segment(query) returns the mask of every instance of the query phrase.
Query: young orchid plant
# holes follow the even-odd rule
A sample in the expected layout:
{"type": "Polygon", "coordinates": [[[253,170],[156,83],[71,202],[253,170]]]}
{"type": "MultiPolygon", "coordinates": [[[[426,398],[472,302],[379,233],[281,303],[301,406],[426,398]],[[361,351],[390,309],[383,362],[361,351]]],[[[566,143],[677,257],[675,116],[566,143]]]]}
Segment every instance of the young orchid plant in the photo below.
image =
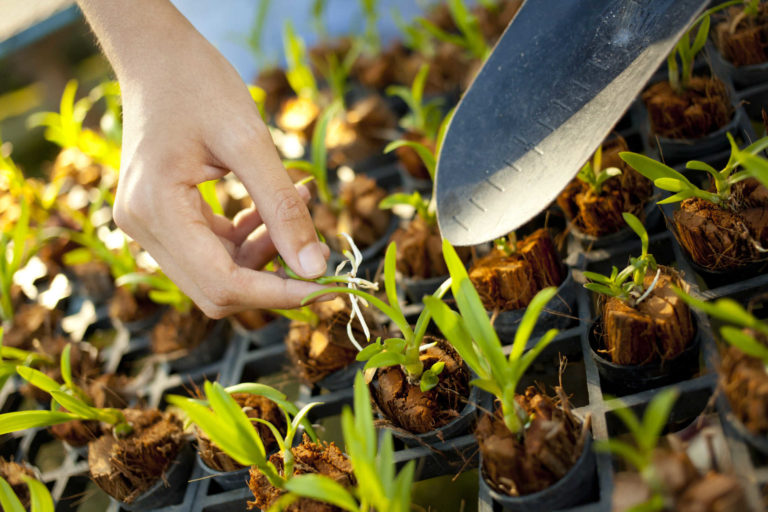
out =
{"type": "Polygon", "coordinates": [[[525,351],[539,316],[546,305],[558,293],[555,287],[544,288],[532,299],[517,329],[509,357],[505,357],[502,345],[494,329],[477,291],[474,287],[460,258],[449,242],[443,241],[443,252],[451,277],[451,288],[459,310],[458,314],[436,296],[424,298],[425,308],[433,317],[441,331],[469,367],[479,377],[469,383],[490,393],[500,400],[503,419],[510,432],[523,436],[529,418],[515,398],[518,384],[527,369],[558,333],[558,329],[551,329],[542,336],[529,351],[525,351]]]}
{"type": "MultiPolygon", "coordinates": [[[[39,481],[22,473],[20,477],[26,484],[29,490],[30,504],[30,512],[54,512],[54,505],[52,497],[47,487],[39,481]]],[[[0,476],[0,509],[7,512],[25,512],[26,510],[20,499],[14,492],[12,487],[8,481],[0,476]]]]}
{"type": "Polygon", "coordinates": [[[186,414],[189,421],[193,423],[211,439],[220,449],[239,463],[248,466],[256,466],[267,478],[270,483],[279,489],[284,489],[287,482],[293,478],[294,458],[291,449],[301,426],[314,442],[318,439],[307,417],[308,412],[320,403],[313,402],[306,405],[300,410],[281,392],[269,386],[258,383],[243,383],[226,388],[215,382],[206,381],[204,385],[205,400],[172,395],[165,398],[169,403],[178,407],[186,414]],[[287,428],[283,435],[276,426],[261,418],[250,419],[232,396],[235,393],[248,393],[265,397],[277,404],[285,416],[287,428]],[[282,476],[271,461],[258,431],[253,425],[253,421],[266,425],[272,433],[283,457],[284,468],[282,476]]]}
{"type": "Polygon", "coordinates": [[[579,172],[577,178],[589,185],[592,191],[596,195],[602,195],[602,187],[605,182],[611,178],[619,175],[622,173],[621,169],[615,167],[611,167],[604,169],[602,167],[602,145],[596,151],[591,161],[586,162],[579,172]]]}
{"type": "Polygon", "coordinates": [[[370,394],[362,373],[357,372],[354,385],[354,412],[347,405],[342,412],[342,428],[347,454],[352,464],[357,483],[353,489],[348,489],[323,474],[306,474],[296,476],[287,482],[285,488],[289,492],[277,500],[270,512],[276,512],[284,509],[301,497],[313,499],[332,504],[347,512],[407,512],[411,510],[411,490],[414,474],[414,461],[409,462],[399,473],[395,474],[394,449],[391,431],[386,430],[378,443],[377,434],[373,419],[370,394]]]}
{"type": "Polygon", "coordinates": [[[584,276],[592,282],[583,285],[590,291],[612,297],[616,297],[634,307],[647,298],[656,285],[660,276],[660,271],[653,255],[649,253],[649,238],[646,230],[637,217],[630,213],[624,212],[622,216],[627,224],[639,237],[641,241],[641,257],[631,257],[629,265],[620,272],[614,265],[610,276],[605,276],[596,272],[584,271],[584,276]],[[647,270],[656,271],[655,278],[647,288],[644,283],[647,270]]]}
{"type": "Polygon", "coordinates": [[[768,146],[768,136],[761,139],[740,150],[732,135],[728,132],[727,136],[731,146],[731,154],[725,166],[720,171],[702,161],[688,161],[685,168],[693,170],[707,172],[715,186],[714,192],[699,188],[681,173],[664,164],[644,155],[630,152],[623,152],[619,155],[625,162],[654,183],[660,189],[673,192],[672,196],[658,202],[658,204],[667,204],[679,202],[692,197],[700,198],[726,208],[737,206],[731,203],[733,185],[748,178],[753,177],[765,184],[768,183],[768,163],[759,156],[768,146]]]}
{"type": "Polygon", "coordinates": [[[705,302],[694,297],[679,289],[673,290],[692,307],[728,324],[720,328],[720,334],[725,341],[750,356],[762,361],[768,373],[768,347],[764,341],[759,341],[758,336],[768,340],[768,323],[760,320],[750,313],[734,300],[729,298],[722,298],[712,302],[705,302]]]}
{"type": "MultiPolygon", "coordinates": [[[[355,286],[329,288],[311,294],[304,299],[304,303],[327,293],[347,293],[352,301],[359,300],[362,305],[375,307],[393,321],[401,331],[402,338],[378,339],[360,351],[357,357],[357,361],[366,361],[365,369],[395,366],[400,366],[411,384],[418,384],[423,391],[431,389],[438,384],[438,375],[443,371],[444,363],[438,362],[427,370],[420,358],[420,353],[430,346],[422,344],[431,315],[426,309],[422,311],[413,329],[407,320],[398,302],[396,283],[396,246],[393,242],[388,245],[385,257],[384,270],[385,290],[387,301],[382,300],[368,292],[355,286]]],[[[442,298],[451,285],[449,279],[434,293],[435,297],[442,298]]],[[[351,341],[360,349],[360,344],[353,338],[351,329],[347,329],[351,341]]],[[[362,315],[352,312],[365,325],[362,315]]],[[[365,332],[369,332],[366,327],[365,332]]]]}

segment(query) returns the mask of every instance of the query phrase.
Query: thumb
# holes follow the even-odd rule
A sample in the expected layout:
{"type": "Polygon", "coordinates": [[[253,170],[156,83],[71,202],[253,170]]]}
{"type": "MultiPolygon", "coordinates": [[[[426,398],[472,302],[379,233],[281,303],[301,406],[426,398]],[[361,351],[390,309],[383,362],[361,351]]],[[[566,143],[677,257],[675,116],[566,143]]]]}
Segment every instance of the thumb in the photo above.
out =
{"type": "MultiPolygon", "coordinates": [[[[289,177],[279,157],[268,130],[258,118],[256,133],[242,144],[234,151],[216,152],[219,158],[241,181],[246,188],[267,228],[276,249],[292,270],[304,278],[315,278],[324,274],[327,266],[324,248],[318,238],[308,209],[289,177]]],[[[230,149],[239,144],[229,144],[230,149]]]]}

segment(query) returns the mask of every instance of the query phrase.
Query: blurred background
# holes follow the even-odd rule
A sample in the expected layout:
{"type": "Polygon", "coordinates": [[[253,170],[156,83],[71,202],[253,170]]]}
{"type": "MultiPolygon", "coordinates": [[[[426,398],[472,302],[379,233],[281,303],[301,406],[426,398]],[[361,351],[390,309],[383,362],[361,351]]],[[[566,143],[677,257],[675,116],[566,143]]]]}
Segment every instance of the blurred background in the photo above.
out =
{"type": "MultiPolygon", "coordinates": [[[[35,174],[45,170],[45,163],[54,160],[59,148],[43,138],[43,127],[29,128],[27,118],[36,111],[56,111],[65,85],[72,77],[80,83],[80,91],[87,91],[112,76],[110,65],[100,53],[93,37],[80,11],[73,0],[3,0],[3,15],[0,19],[0,132],[2,140],[13,145],[14,160],[28,173],[35,174]]],[[[247,83],[252,83],[260,69],[282,62],[282,32],[285,20],[289,20],[310,46],[319,39],[318,28],[311,14],[314,0],[294,0],[269,3],[258,35],[254,30],[258,23],[260,0],[174,0],[173,2],[187,17],[232,63],[247,83]]],[[[363,19],[359,0],[328,0],[323,18],[325,31],[331,36],[362,31],[363,19]]],[[[419,0],[387,0],[380,4],[383,8],[379,29],[384,43],[392,39],[397,30],[393,15],[407,20],[422,12],[428,2],[419,0]]],[[[97,122],[102,113],[96,106],[85,124],[97,122]]]]}

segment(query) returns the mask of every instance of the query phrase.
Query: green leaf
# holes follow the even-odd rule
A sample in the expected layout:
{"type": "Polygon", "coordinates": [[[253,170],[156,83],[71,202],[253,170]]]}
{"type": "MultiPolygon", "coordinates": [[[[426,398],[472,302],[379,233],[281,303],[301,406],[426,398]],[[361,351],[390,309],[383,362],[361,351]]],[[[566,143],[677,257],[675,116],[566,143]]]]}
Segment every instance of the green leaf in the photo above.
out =
{"type": "Polygon", "coordinates": [[[609,440],[596,441],[594,445],[594,449],[599,452],[611,452],[621,457],[631,464],[641,472],[647,465],[646,459],[643,456],[636,448],[624,442],[617,439],[607,439],[609,440]]]}
{"type": "Polygon", "coordinates": [[[198,184],[198,189],[203,199],[211,208],[214,214],[219,215],[224,215],[224,211],[216,192],[216,184],[219,180],[211,180],[198,184]]]}
{"type": "Polygon", "coordinates": [[[654,182],[658,179],[663,178],[674,178],[690,185],[690,182],[680,173],[668,166],[644,155],[630,152],[621,152],[619,155],[621,159],[645,177],[654,182]]]}
{"type": "Polygon", "coordinates": [[[63,263],[67,266],[74,266],[87,263],[93,261],[94,257],[93,252],[88,248],[84,247],[80,247],[67,252],[63,256],[63,263]]]}
{"type": "Polygon", "coordinates": [[[241,448],[253,454],[257,454],[260,461],[266,457],[266,452],[264,448],[263,443],[257,432],[253,427],[248,417],[237,402],[232,397],[217,381],[213,383],[206,381],[204,385],[206,395],[214,412],[220,417],[222,423],[229,425],[237,434],[240,442],[245,446],[241,448]]]}
{"type": "Polygon", "coordinates": [[[8,512],[27,512],[19,499],[14,492],[10,484],[2,477],[0,477],[0,505],[3,511],[8,512]]]}
{"type": "Polygon", "coordinates": [[[32,385],[46,392],[50,393],[61,389],[61,384],[60,384],[43,373],[35,369],[23,366],[18,366],[16,370],[18,374],[32,385]]]}
{"type": "Polygon", "coordinates": [[[353,387],[354,391],[354,411],[355,432],[360,436],[364,443],[365,456],[370,460],[375,456],[376,446],[376,432],[373,421],[373,414],[369,389],[362,372],[357,371],[353,387]]]}
{"type": "Polygon", "coordinates": [[[401,365],[406,362],[406,358],[404,354],[383,351],[373,356],[366,362],[365,369],[378,368],[401,365]]]}
{"type": "Polygon", "coordinates": [[[401,147],[408,147],[413,149],[418,154],[428,171],[432,180],[434,180],[434,176],[437,163],[435,155],[431,150],[424,145],[418,142],[406,140],[398,140],[390,143],[385,147],[384,152],[385,154],[395,150],[401,147]]]}
{"type": "Polygon", "coordinates": [[[666,504],[665,500],[663,496],[657,492],[647,501],[643,503],[639,504],[628,509],[624,512],[658,512],[662,511],[666,509],[666,504]]]}
{"type": "Polygon", "coordinates": [[[654,181],[654,183],[657,187],[663,190],[674,192],[679,192],[685,189],[685,184],[677,179],[673,178],[660,178],[654,181]]]}
{"type": "Polygon", "coordinates": [[[286,490],[303,497],[313,499],[333,505],[350,512],[358,512],[358,506],[354,498],[347,489],[335,481],[328,477],[320,474],[302,474],[294,477],[287,481],[285,485],[286,490]]]}
{"type": "Polygon", "coordinates": [[[362,351],[358,352],[356,359],[358,361],[366,361],[370,359],[377,354],[384,350],[384,346],[378,341],[370,344],[368,346],[364,347],[362,351]]]}
{"type": "Polygon", "coordinates": [[[583,286],[592,292],[608,296],[618,296],[617,291],[607,286],[601,284],[595,283],[587,283],[583,286]]]}
{"type": "Polygon", "coordinates": [[[62,352],[60,366],[62,377],[67,387],[71,389],[75,389],[76,387],[73,381],[71,367],[71,350],[72,346],[71,344],[67,344],[62,352]]]}
{"type": "Polygon", "coordinates": [[[695,57],[698,52],[703,48],[706,42],[709,33],[710,25],[711,21],[710,16],[705,16],[702,21],[700,25],[693,43],[691,46],[690,56],[692,61],[695,57]]]}
{"type": "Polygon", "coordinates": [[[517,360],[521,357],[532,334],[538,319],[545,306],[557,295],[557,288],[553,287],[549,287],[543,289],[536,294],[529,304],[516,331],[512,347],[509,358],[510,362],[517,360]]]}
{"type": "Polygon", "coordinates": [[[644,414],[642,427],[643,437],[637,440],[643,450],[649,453],[656,447],[660,435],[664,427],[667,423],[672,408],[678,396],[678,391],[671,389],[666,389],[656,394],[648,405],[644,414]]]}
{"type": "Polygon", "coordinates": [[[642,252],[643,256],[647,254],[649,246],[649,239],[647,231],[640,220],[634,215],[628,212],[623,212],[622,216],[627,225],[637,234],[641,241],[642,252]]]}
{"type": "Polygon", "coordinates": [[[768,365],[768,348],[756,339],[739,329],[730,326],[726,326],[721,329],[721,334],[726,341],[748,355],[760,359],[766,365],[768,365]]]}
{"type": "Polygon", "coordinates": [[[397,310],[401,317],[403,315],[399,303],[397,295],[396,278],[396,264],[397,252],[395,242],[390,242],[385,253],[384,268],[385,290],[387,299],[389,304],[392,308],[397,310]]]}
{"type": "Polygon", "coordinates": [[[721,298],[712,303],[705,302],[695,298],[684,291],[676,287],[672,290],[687,303],[694,308],[702,311],[711,316],[732,324],[757,330],[762,333],[768,335],[768,324],[759,320],[744,309],[739,303],[732,299],[728,298],[721,298]]]}
{"type": "Polygon", "coordinates": [[[46,427],[74,420],[80,419],[77,415],[57,411],[37,410],[32,411],[25,411],[11,412],[0,415],[0,435],[15,432],[32,428],[46,427]]]}
{"type": "Polygon", "coordinates": [[[346,293],[355,295],[363,298],[372,305],[380,310],[394,322],[406,338],[412,335],[412,331],[407,321],[400,310],[390,306],[380,299],[371,294],[361,290],[347,288],[345,287],[330,287],[312,293],[303,299],[302,305],[318,297],[333,293],[346,293]]]}
{"type": "Polygon", "coordinates": [[[477,374],[482,377],[490,377],[488,368],[484,361],[479,358],[474,345],[472,338],[466,328],[460,315],[452,310],[442,301],[434,297],[427,296],[423,299],[425,306],[429,311],[436,324],[446,338],[459,354],[468,366],[477,374]]]}
{"type": "Polygon", "coordinates": [[[37,480],[26,475],[21,475],[22,480],[28,485],[31,501],[31,512],[54,512],[54,507],[53,500],[50,493],[45,485],[37,480]]]}
{"type": "Polygon", "coordinates": [[[532,349],[527,352],[518,360],[518,364],[513,366],[513,376],[511,381],[515,383],[515,387],[526,371],[541,353],[553,340],[559,332],[557,329],[550,329],[540,339],[532,349]]]}
{"type": "Polygon", "coordinates": [[[584,276],[591,281],[603,284],[609,284],[612,282],[611,278],[595,272],[587,271],[582,271],[584,276]]]}
{"type": "Polygon", "coordinates": [[[403,352],[406,347],[406,340],[399,338],[389,338],[384,343],[384,347],[386,351],[393,352],[403,352]]]}
{"type": "Polygon", "coordinates": [[[73,414],[77,415],[80,419],[98,420],[103,421],[105,415],[100,414],[99,409],[91,407],[80,399],[63,392],[55,390],[52,390],[50,393],[53,400],[73,414]]]}

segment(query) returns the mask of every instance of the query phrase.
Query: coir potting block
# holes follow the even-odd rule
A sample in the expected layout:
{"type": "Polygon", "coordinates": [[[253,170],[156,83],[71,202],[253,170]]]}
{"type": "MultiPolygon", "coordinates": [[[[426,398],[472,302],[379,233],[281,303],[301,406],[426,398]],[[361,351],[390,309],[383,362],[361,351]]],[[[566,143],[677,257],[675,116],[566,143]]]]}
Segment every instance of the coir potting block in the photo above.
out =
{"type": "Polygon", "coordinates": [[[603,387],[607,392],[624,394],[642,391],[663,386],[689,378],[699,370],[699,357],[701,341],[701,335],[696,315],[692,313],[691,317],[695,333],[693,338],[685,349],[677,357],[661,362],[653,362],[641,365],[622,365],[614,363],[603,357],[599,351],[604,347],[601,338],[597,333],[597,328],[602,325],[602,318],[600,315],[590,324],[588,334],[591,355],[597,367],[603,387]]]}
{"type": "Polygon", "coordinates": [[[194,450],[190,443],[185,443],[174,461],[172,461],[161,478],[141,495],[131,504],[120,503],[121,508],[132,511],[146,511],[181,502],[185,494],[187,486],[187,481],[194,463],[194,450]]]}
{"type": "Polygon", "coordinates": [[[499,505],[504,512],[552,512],[584,503],[592,497],[595,492],[596,472],[596,459],[592,444],[592,438],[591,433],[585,441],[581,455],[572,468],[558,481],[548,488],[535,493],[522,496],[509,496],[498,492],[491,488],[485,480],[482,469],[482,455],[480,459],[479,481],[480,493],[489,495],[495,503],[499,505]]]}

